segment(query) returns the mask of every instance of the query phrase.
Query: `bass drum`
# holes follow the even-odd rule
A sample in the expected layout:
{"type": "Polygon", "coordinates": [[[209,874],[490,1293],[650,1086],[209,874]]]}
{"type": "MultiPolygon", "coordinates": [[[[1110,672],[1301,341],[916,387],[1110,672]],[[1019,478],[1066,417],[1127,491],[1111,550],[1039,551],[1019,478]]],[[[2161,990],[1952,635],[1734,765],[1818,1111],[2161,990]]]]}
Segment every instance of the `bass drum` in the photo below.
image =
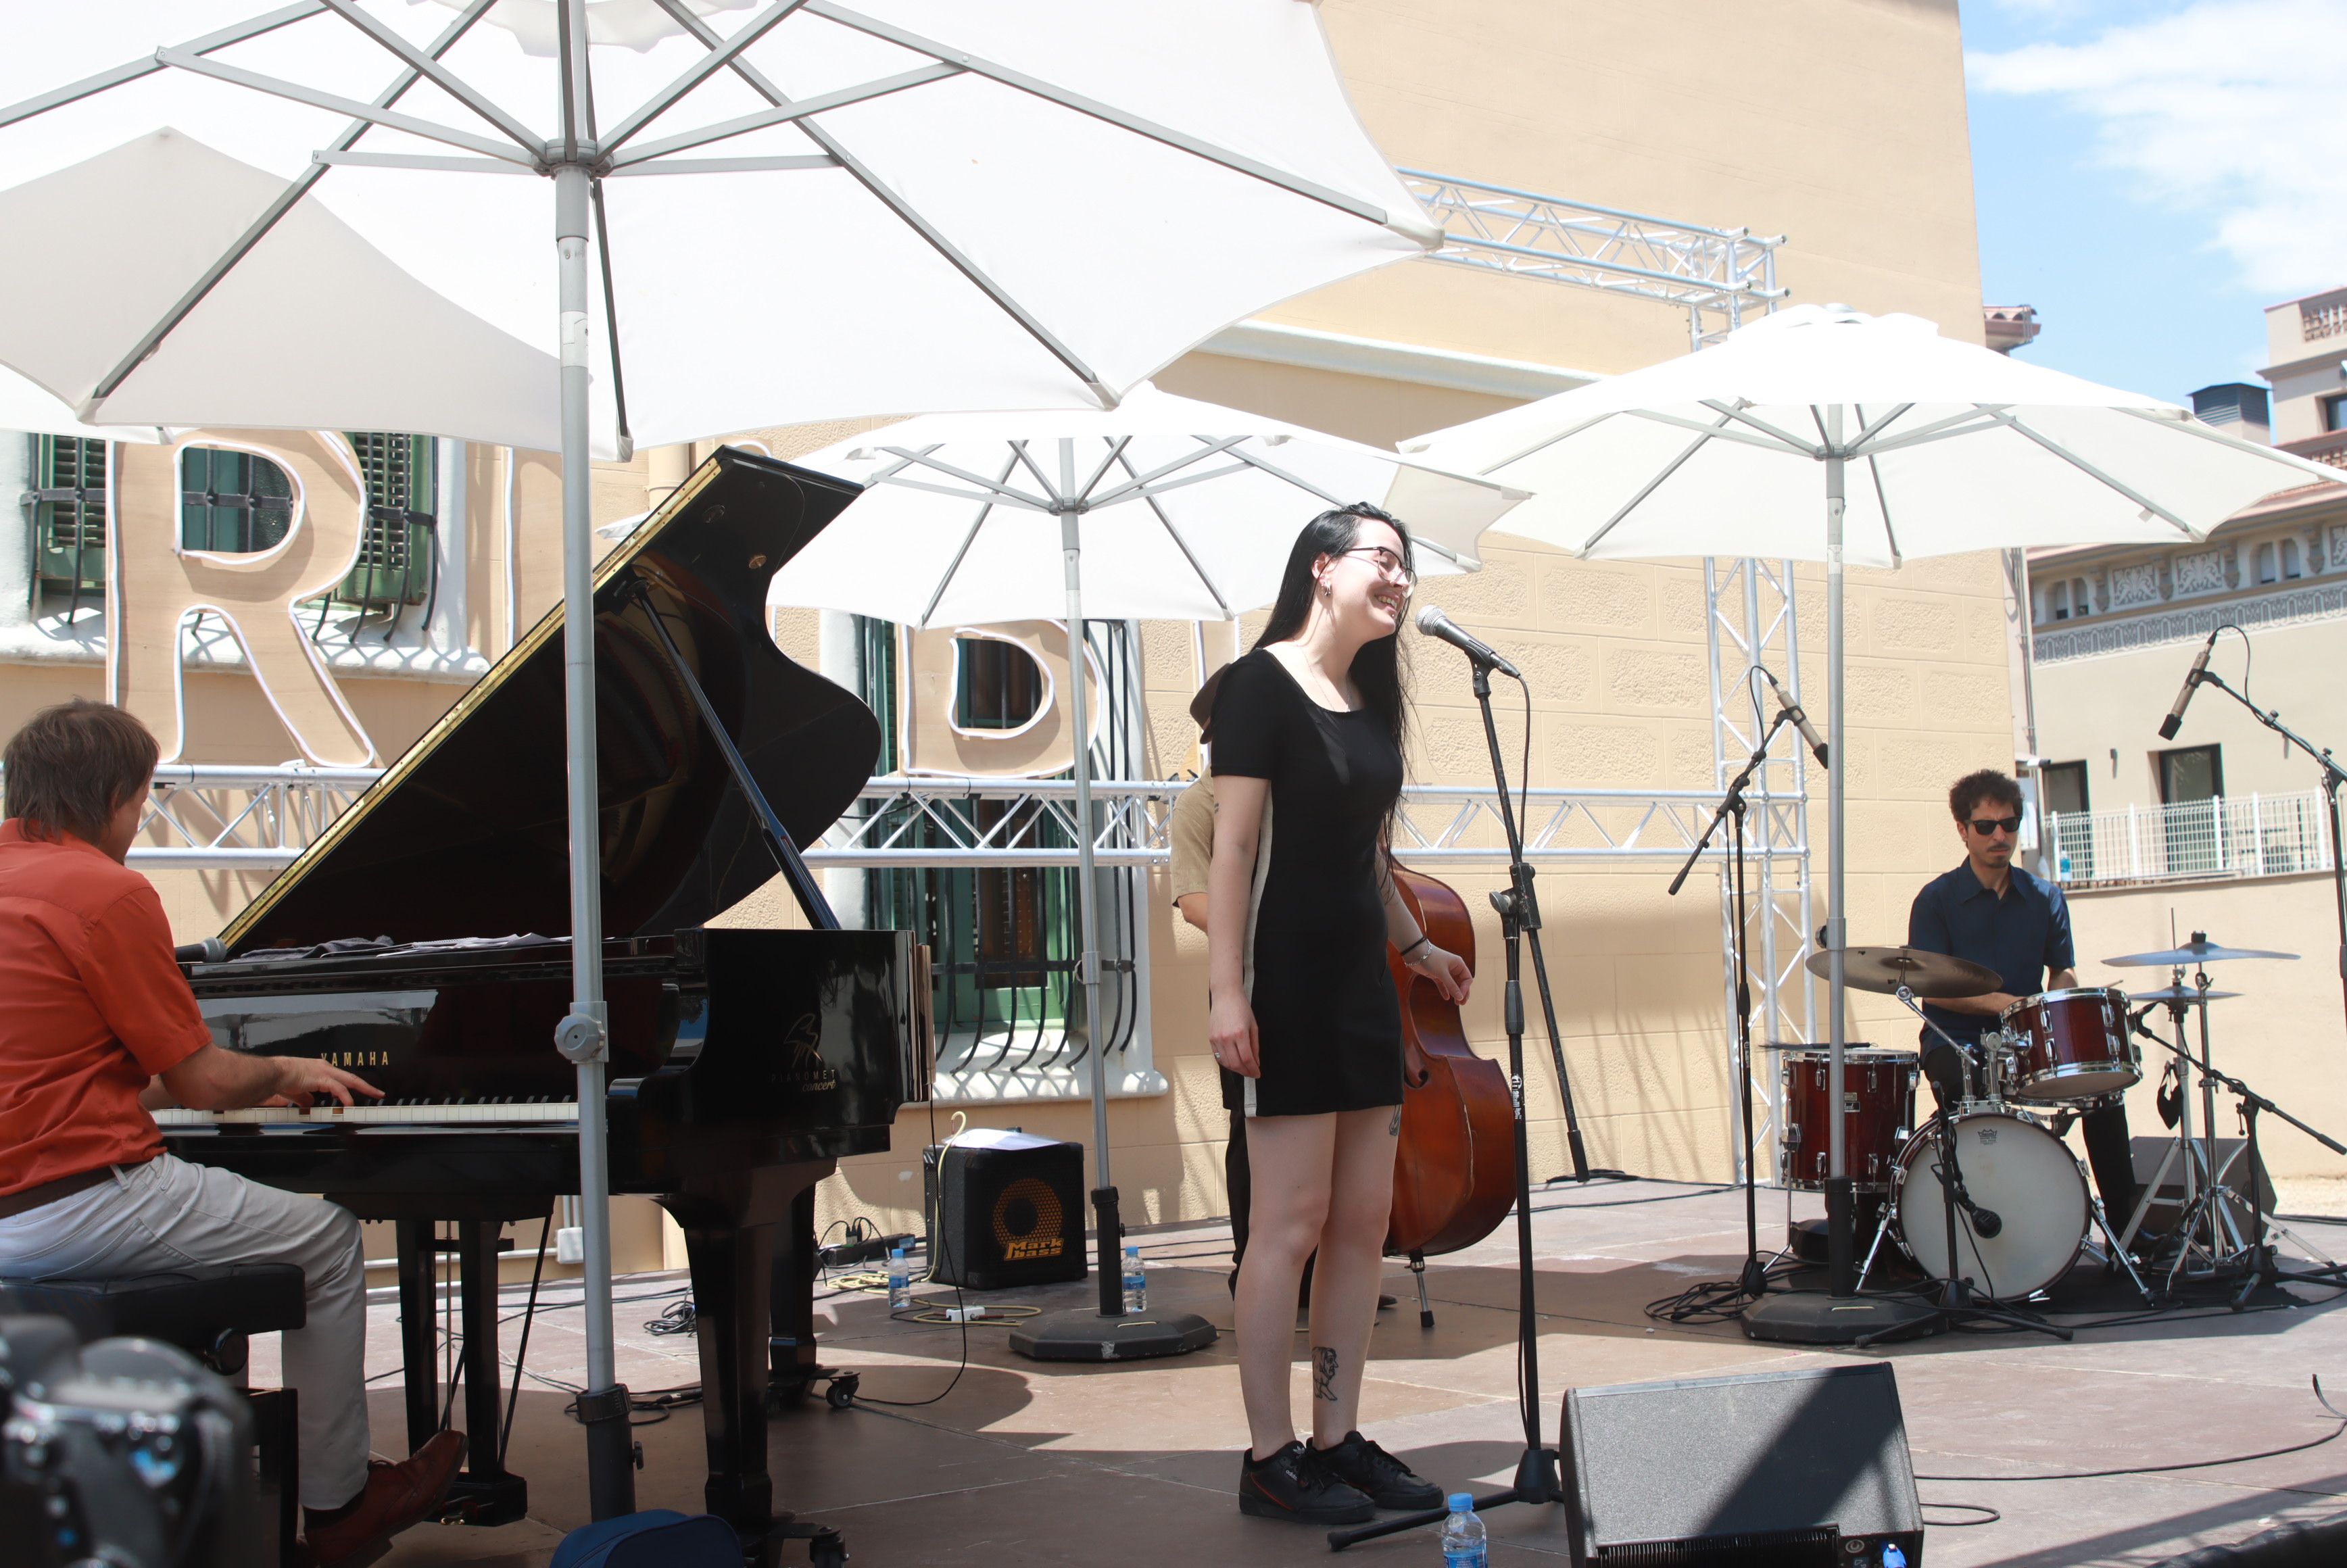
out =
{"type": "Polygon", "coordinates": [[[1955,1232],[1960,1265],[1952,1276],[1949,1266],[1946,1191],[1939,1177],[1941,1116],[1916,1131],[1900,1153],[1896,1215],[1903,1248],[1923,1272],[1936,1278],[1968,1277],[1981,1294],[1994,1300],[2018,1300],[2052,1285],[2072,1267],[2087,1235],[2090,1214],[2087,1186],[2078,1162],[2060,1139],[2031,1122],[2004,1112],[1974,1109],[1952,1118],[1957,1166],[1973,1206],[1996,1214],[2001,1222],[1994,1236],[1979,1235],[1969,1214],[1958,1209],[1955,1232]]]}

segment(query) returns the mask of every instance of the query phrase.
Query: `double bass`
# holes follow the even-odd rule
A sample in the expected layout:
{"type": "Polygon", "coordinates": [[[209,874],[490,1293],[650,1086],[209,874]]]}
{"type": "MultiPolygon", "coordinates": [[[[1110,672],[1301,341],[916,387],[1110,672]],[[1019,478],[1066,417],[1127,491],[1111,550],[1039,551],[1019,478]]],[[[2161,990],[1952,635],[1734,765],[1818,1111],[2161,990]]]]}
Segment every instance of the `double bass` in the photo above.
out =
{"type": "MultiPolygon", "coordinates": [[[[1424,1277],[1424,1258],[1471,1246],[1491,1233],[1512,1207],[1516,1188],[1512,1101],[1501,1066],[1475,1053],[1467,1042],[1459,1007],[1444,999],[1432,982],[1407,968],[1389,945],[1388,965],[1400,1001],[1406,1071],[1386,1255],[1406,1256],[1418,1281],[1422,1327],[1433,1326],[1424,1277]]],[[[1458,892],[1434,877],[1389,865],[1392,880],[1426,937],[1474,965],[1475,941],[1471,918],[1458,892]]]]}

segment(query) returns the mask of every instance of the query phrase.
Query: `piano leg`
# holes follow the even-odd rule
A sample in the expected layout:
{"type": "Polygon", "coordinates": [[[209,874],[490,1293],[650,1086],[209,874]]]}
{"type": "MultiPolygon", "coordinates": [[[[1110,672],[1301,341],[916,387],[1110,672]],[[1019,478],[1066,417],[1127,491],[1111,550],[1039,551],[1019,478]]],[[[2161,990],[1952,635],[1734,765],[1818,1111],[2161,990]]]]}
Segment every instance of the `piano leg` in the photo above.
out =
{"type": "Polygon", "coordinates": [[[826,1163],[751,1170],[728,1190],[664,1194],[660,1198],[684,1232],[692,1279],[709,1472],[704,1493],[706,1509],[736,1526],[751,1562],[772,1563],[784,1536],[811,1537],[818,1527],[791,1524],[789,1514],[775,1515],[768,1466],[767,1396],[772,1350],[769,1295],[778,1278],[791,1285],[787,1322],[798,1325],[807,1363],[812,1366],[812,1252],[795,1238],[812,1238],[813,1185],[833,1167],[826,1163]]]}
{"type": "Polygon", "coordinates": [[[692,1277],[709,1471],[704,1492],[706,1510],[733,1524],[747,1544],[765,1535],[773,1522],[773,1488],[767,1470],[765,1304],[761,1300],[775,1239],[772,1225],[738,1225],[728,1217],[705,1216],[719,1223],[702,1225],[679,1213],[692,1277]]]}
{"type": "Polygon", "coordinates": [[[395,1221],[398,1285],[408,1452],[414,1452],[435,1435],[440,1428],[434,1278],[436,1254],[434,1222],[403,1217],[395,1221]]]}
{"type": "Polygon", "coordinates": [[[527,1481],[506,1471],[499,1442],[502,1426],[498,1288],[502,1223],[469,1218],[457,1222],[466,1414],[465,1426],[468,1439],[466,1468],[451,1487],[450,1501],[462,1504],[467,1523],[497,1525],[524,1517],[528,1510],[527,1481]]]}
{"type": "Polygon", "coordinates": [[[814,1186],[799,1192],[790,1204],[789,1216],[777,1229],[770,1271],[768,1358],[769,1381],[788,1399],[803,1395],[819,1369],[812,1301],[816,1266],[814,1186]]]}

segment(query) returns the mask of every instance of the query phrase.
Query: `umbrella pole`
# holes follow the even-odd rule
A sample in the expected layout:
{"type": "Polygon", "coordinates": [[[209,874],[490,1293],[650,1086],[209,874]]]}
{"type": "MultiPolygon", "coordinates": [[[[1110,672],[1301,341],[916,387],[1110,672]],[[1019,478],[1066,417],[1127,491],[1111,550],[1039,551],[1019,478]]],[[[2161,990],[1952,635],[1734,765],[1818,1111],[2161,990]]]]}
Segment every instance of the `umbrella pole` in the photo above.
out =
{"type": "Polygon", "coordinates": [[[555,170],[561,348],[560,381],[565,688],[573,999],[556,1042],[577,1070],[587,1389],[578,1399],[579,1418],[586,1428],[590,1515],[598,1521],[634,1512],[628,1391],[616,1382],[612,1317],[608,1153],[604,1112],[608,1054],[608,1016],[602,977],[599,786],[597,775],[590,455],[589,440],[589,282],[587,272],[590,177],[585,167],[571,163],[555,170]]]}
{"type": "MultiPolygon", "coordinates": [[[[1845,459],[1840,454],[1841,408],[1837,404],[1827,410],[1829,454],[1826,462],[1828,610],[1827,655],[1831,679],[1828,746],[1839,764],[1829,771],[1828,842],[1829,870],[1827,938],[1830,953],[1829,981],[1829,1107],[1842,1106],[1845,1078],[1846,820],[1845,675],[1845,578],[1844,574],[1845,459]]],[[[1837,1112],[1829,1115],[1829,1159],[1826,1196],[1828,1212],[1829,1288],[1835,1297],[1855,1295],[1853,1192],[1848,1172],[1844,1117],[1837,1112]]]]}
{"type": "Polygon", "coordinates": [[[1087,652],[1081,604],[1080,514],[1073,508],[1073,442],[1063,437],[1060,443],[1061,492],[1070,509],[1061,511],[1070,647],[1070,704],[1074,732],[1073,756],[1079,861],[1078,907],[1080,950],[1076,973],[1083,991],[1091,1072],[1096,1184],[1091,1194],[1095,1217],[1095,1255],[1101,1317],[1122,1315],[1122,1230],[1118,1194],[1112,1180],[1107,1118],[1106,1060],[1100,999],[1098,932],[1086,689],[1087,652]]]}

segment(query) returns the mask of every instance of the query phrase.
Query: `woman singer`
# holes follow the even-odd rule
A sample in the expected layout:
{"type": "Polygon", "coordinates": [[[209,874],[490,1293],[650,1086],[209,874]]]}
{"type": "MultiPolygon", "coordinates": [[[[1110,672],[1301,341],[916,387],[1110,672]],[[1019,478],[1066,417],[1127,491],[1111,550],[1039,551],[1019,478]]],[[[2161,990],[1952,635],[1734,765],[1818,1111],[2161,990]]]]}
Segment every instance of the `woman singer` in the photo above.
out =
{"type": "Polygon", "coordinates": [[[1399,1007],[1384,958],[1389,941],[1450,1000],[1465,1000],[1471,977],[1466,962],[1427,939],[1384,871],[1391,820],[1404,777],[1405,698],[1397,635],[1414,579],[1406,528],[1378,507],[1360,503],[1316,517],[1294,545],[1268,623],[1253,650],[1225,671],[1213,711],[1216,810],[1209,906],[1250,916],[1211,922],[1209,1031],[1227,1108],[1244,1112],[1253,1172],[1249,1237],[1235,1291],[1235,1327],[1251,1447],[1243,1460],[1238,1494],[1242,1512],[1314,1524],[1359,1522],[1378,1508],[1433,1508],[1444,1494],[1358,1431],[1359,1392],[1379,1287],[1404,1087],[1399,1007]],[[1318,1259],[1308,1320],[1313,1392],[1310,1443],[1296,1440],[1289,1402],[1290,1345],[1301,1270],[1317,1247],[1318,1259]]]}

